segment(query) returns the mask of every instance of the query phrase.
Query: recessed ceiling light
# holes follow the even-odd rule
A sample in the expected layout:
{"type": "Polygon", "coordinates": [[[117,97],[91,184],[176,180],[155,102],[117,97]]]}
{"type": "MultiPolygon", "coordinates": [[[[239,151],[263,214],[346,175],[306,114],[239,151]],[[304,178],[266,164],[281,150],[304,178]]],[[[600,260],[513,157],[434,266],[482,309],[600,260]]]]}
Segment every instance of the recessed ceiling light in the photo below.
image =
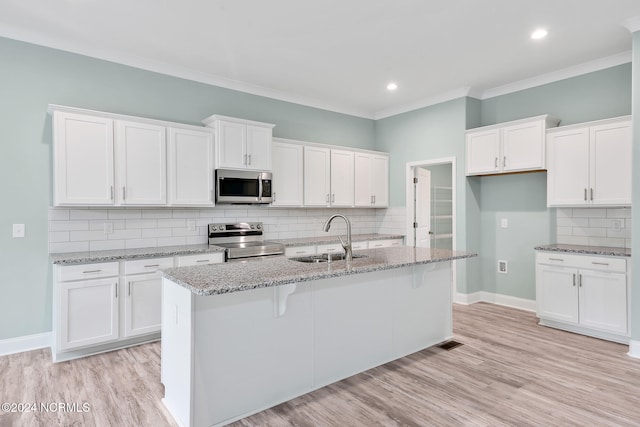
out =
{"type": "Polygon", "coordinates": [[[548,35],[548,31],[545,29],[541,28],[536,30],[531,34],[531,38],[535,40],[539,40],[544,38],[548,35]]]}
{"type": "Polygon", "coordinates": [[[390,91],[395,91],[398,87],[396,83],[392,82],[391,82],[387,85],[387,89],[390,91]]]}

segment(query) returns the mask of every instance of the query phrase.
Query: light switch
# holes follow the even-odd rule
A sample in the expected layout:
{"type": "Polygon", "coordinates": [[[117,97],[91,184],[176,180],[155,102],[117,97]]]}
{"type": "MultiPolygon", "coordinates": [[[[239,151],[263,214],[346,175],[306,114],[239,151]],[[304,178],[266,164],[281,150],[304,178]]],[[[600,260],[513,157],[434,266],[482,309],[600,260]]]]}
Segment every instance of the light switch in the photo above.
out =
{"type": "Polygon", "coordinates": [[[104,223],[104,234],[112,234],[113,232],[113,223],[104,223]]]}
{"type": "Polygon", "coordinates": [[[192,219],[188,220],[187,221],[187,229],[190,231],[196,231],[196,221],[192,219]]]}
{"type": "Polygon", "coordinates": [[[501,228],[508,228],[508,219],[506,218],[502,218],[501,221],[501,228]]]}
{"type": "Polygon", "coordinates": [[[25,236],[25,224],[13,224],[13,232],[12,237],[15,238],[24,238],[25,236]]]}

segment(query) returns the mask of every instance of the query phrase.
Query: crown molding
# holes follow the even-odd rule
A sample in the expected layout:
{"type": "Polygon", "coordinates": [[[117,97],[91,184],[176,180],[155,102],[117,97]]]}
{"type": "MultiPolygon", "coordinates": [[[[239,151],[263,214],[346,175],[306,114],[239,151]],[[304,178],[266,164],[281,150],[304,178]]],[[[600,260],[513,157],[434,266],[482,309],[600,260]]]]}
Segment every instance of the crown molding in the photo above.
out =
{"type": "Polygon", "coordinates": [[[621,24],[625,27],[632,33],[634,33],[640,31],[640,16],[637,16],[626,20],[621,24]]]}
{"type": "Polygon", "coordinates": [[[377,111],[373,116],[374,120],[377,120],[408,112],[446,102],[452,100],[469,96],[469,94],[473,92],[472,88],[468,87],[462,87],[442,94],[401,105],[377,111]]]}
{"type": "Polygon", "coordinates": [[[0,36],[11,39],[94,58],[162,74],[242,92],[324,110],[373,120],[374,116],[370,111],[344,107],[340,105],[261,86],[193,70],[189,68],[151,60],[109,49],[98,49],[80,42],[58,39],[31,32],[27,32],[8,27],[0,30],[0,36]]]}
{"type": "Polygon", "coordinates": [[[632,58],[631,51],[628,51],[618,54],[580,64],[570,67],[515,82],[497,87],[484,90],[480,99],[482,100],[523,90],[539,86],[582,75],[631,62],[632,58]]]}

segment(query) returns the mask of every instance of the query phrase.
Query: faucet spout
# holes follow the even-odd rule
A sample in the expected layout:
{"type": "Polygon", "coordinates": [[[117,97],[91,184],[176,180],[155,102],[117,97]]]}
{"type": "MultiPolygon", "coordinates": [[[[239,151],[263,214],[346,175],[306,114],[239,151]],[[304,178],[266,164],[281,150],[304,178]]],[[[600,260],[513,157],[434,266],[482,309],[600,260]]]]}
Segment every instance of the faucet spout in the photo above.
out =
{"type": "Polygon", "coordinates": [[[323,227],[324,231],[327,232],[329,231],[332,221],[336,218],[342,218],[346,222],[347,228],[347,239],[345,243],[341,236],[338,236],[340,240],[342,246],[345,252],[345,259],[349,264],[352,260],[352,250],[351,227],[351,223],[349,219],[345,216],[341,214],[335,214],[327,219],[323,227]]]}

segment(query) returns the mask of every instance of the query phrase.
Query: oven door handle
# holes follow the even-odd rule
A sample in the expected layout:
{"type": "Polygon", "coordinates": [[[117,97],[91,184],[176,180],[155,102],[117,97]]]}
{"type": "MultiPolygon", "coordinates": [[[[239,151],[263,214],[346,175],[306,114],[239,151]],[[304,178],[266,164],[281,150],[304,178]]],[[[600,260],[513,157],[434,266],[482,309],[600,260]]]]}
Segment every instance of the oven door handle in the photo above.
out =
{"type": "Polygon", "coordinates": [[[260,174],[257,178],[258,180],[258,201],[260,201],[262,200],[263,184],[260,174]]]}

